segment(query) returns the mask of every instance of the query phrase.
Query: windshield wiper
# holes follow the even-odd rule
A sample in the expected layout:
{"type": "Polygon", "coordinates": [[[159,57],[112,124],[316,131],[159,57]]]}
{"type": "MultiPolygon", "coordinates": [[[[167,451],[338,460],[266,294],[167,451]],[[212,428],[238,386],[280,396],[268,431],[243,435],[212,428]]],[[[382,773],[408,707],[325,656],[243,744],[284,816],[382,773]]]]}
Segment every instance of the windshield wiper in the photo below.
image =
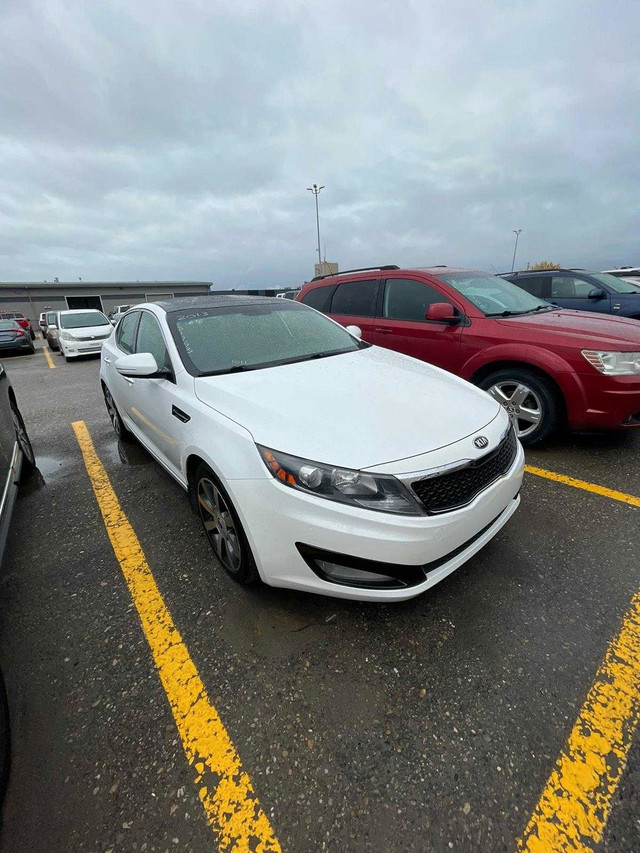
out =
{"type": "Polygon", "coordinates": [[[229,368],[203,372],[198,374],[199,377],[204,377],[229,374],[233,373],[249,371],[258,369],[264,365],[251,366],[247,365],[236,365],[229,368]]]}
{"type": "Polygon", "coordinates": [[[487,314],[486,317],[497,317],[520,316],[544,310],[553,310],[554,306],[548,305],[541,305],[534,308],[521,311],[506,310],[502,312],[487,314]]]}

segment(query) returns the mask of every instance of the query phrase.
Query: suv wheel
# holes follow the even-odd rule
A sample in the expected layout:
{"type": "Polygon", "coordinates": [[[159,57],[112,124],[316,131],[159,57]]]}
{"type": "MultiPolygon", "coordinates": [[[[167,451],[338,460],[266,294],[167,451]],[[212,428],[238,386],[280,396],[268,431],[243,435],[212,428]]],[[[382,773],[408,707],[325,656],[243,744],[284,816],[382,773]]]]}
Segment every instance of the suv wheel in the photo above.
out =
{"type": "Polygon", "coordinates": [[[561,417],[562,405],[557,391],[549,380],[523,368],[505,368],[487,376],[478,385],[486,391],[507,410],[516,427],[518,437],[524,446],[533,446],[544,442],[559,426],[561,417]]]}

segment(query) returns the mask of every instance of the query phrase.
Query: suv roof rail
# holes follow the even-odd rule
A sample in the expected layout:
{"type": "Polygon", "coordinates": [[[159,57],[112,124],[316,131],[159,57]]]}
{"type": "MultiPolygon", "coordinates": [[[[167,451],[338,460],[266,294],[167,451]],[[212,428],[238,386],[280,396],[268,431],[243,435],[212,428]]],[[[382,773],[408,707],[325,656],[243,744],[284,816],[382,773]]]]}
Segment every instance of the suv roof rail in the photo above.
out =
{"type": "Polygon", "coordinates": [[[324,279],[328,277],[334,277],[352,273],[379,270],[397,270],[401,268],[397,265],[379,265],[381,266],[376,266],[346,270],[335,273],[330,273],[316,276],[311,280],[312,282],[324,279]]]}
{"type": "Polygon", "coordinates": [[[517,270],[506,272],[496,274],[501,277],[518,276],[522,275],[525,276],[538,274],[562,272],[582,272],[589,273],[590,271],[585,268],[566,268],[558,267],[560,268],[546,269],[539,269],[517,270]]]}

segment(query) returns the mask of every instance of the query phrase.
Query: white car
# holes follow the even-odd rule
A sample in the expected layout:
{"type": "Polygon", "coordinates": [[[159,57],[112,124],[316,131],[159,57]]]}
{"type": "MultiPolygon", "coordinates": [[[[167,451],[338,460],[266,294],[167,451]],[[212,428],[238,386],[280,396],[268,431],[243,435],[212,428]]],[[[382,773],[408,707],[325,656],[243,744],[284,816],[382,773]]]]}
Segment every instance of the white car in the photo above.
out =
{"type": "Polygon", "coordinates": [[[113,327],[103,312],[95,309],[77,309],[57,312],[57,341],[60,351],[67,361],[73,358],[94,353],[99,353],[103,343],[113,331],[113,327]]]}
{"type": "Polygon", "coordinates": [[[189,494],[213,549],[227,572],[242,584],[260,578],[267,584],[352,599],[404,600],[423,592],[467,561],[501,529],[518,507],[525,458],[506,411],[485,392],[444,371],[417,360],[360,341],[357,327],[345,328],[306,305],[285,299],[213,295],[140,305],[123,316],[113,336],[103,345],[100,376],[108,412],[119,438],[136,437],[189,494]]]}

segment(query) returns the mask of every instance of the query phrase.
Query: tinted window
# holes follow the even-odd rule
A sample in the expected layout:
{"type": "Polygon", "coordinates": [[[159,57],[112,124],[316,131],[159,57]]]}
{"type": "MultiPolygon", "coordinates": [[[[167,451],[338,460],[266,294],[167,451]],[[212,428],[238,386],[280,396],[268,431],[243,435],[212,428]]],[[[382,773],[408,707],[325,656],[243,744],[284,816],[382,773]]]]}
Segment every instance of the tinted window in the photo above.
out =
{"type": "Polygon", "coordinates": [[[571,276],[552,276],[551,283],[551,298],[586,298],[590,292],[597,287],[593,283],[584,279],[571,276]]]}
{"type": "Polygon", "coordinates": [[[335,288],[335,284],[322,287],[319,287],[309,290],[300,301],[305,304],[315,309],[324,313],[328,313],[329,309],[329,302],[335,288]]]}
{"type": "Polygon", "coordinates": [[[140,353],[151,353],[154,357],[159,368],[168,367],[169,363],[168,353],[165,344],[164,338],[158,322],[149,312],[143,311],[140,317],[136,341],[135,352],[140,353]]]}
{"type": "Polygon", "coordinates": [[[514,283],[532,295],[539,298],[544,298],[545,292],[545,283],[549,280],[547,276],[535,276],[527,278],[518,276],[518,277],[514,279],[514,283]]]}
{"type": "Polygon", "coordinates": [[[133,353],[135,334],[137,323],[141,312],[136,311],[124,316],[118,325],[116,334],[118,346],[127,353],[133,353]]]}
{"type": "Polygon", "coordinates": [[[56,325],[56,312],[48,312],[46,315],[47,324],[50,325],[56,325]]]}
{"type": "Polygon", "coordinates": [[[378,282],[374,280],[366,281],[346,282],[337,286],[331,304],[331,314],[350,315],[366,317],[375,317],[375,312],[378,282]]]}
{"type": "Polygon", "coordinates": [[[388,279],[386,285],[383,306],[383,317],[391,319],[406,320],[424,322],[429,304],[449,302],[443,295],[428,285],[418,281],[401,279],[388,279]]]}
{"type": "Polygon", "coordinates": [[[207,375],[265,368],[322,357],[334,357],[361,349],[368,345],[353,338],[344,328],[318,313],[296,302],[274,299],[269,302],[187,310],[169,314],[168,318],[171,331],[186,368],[193,375],[207,375]]]}

